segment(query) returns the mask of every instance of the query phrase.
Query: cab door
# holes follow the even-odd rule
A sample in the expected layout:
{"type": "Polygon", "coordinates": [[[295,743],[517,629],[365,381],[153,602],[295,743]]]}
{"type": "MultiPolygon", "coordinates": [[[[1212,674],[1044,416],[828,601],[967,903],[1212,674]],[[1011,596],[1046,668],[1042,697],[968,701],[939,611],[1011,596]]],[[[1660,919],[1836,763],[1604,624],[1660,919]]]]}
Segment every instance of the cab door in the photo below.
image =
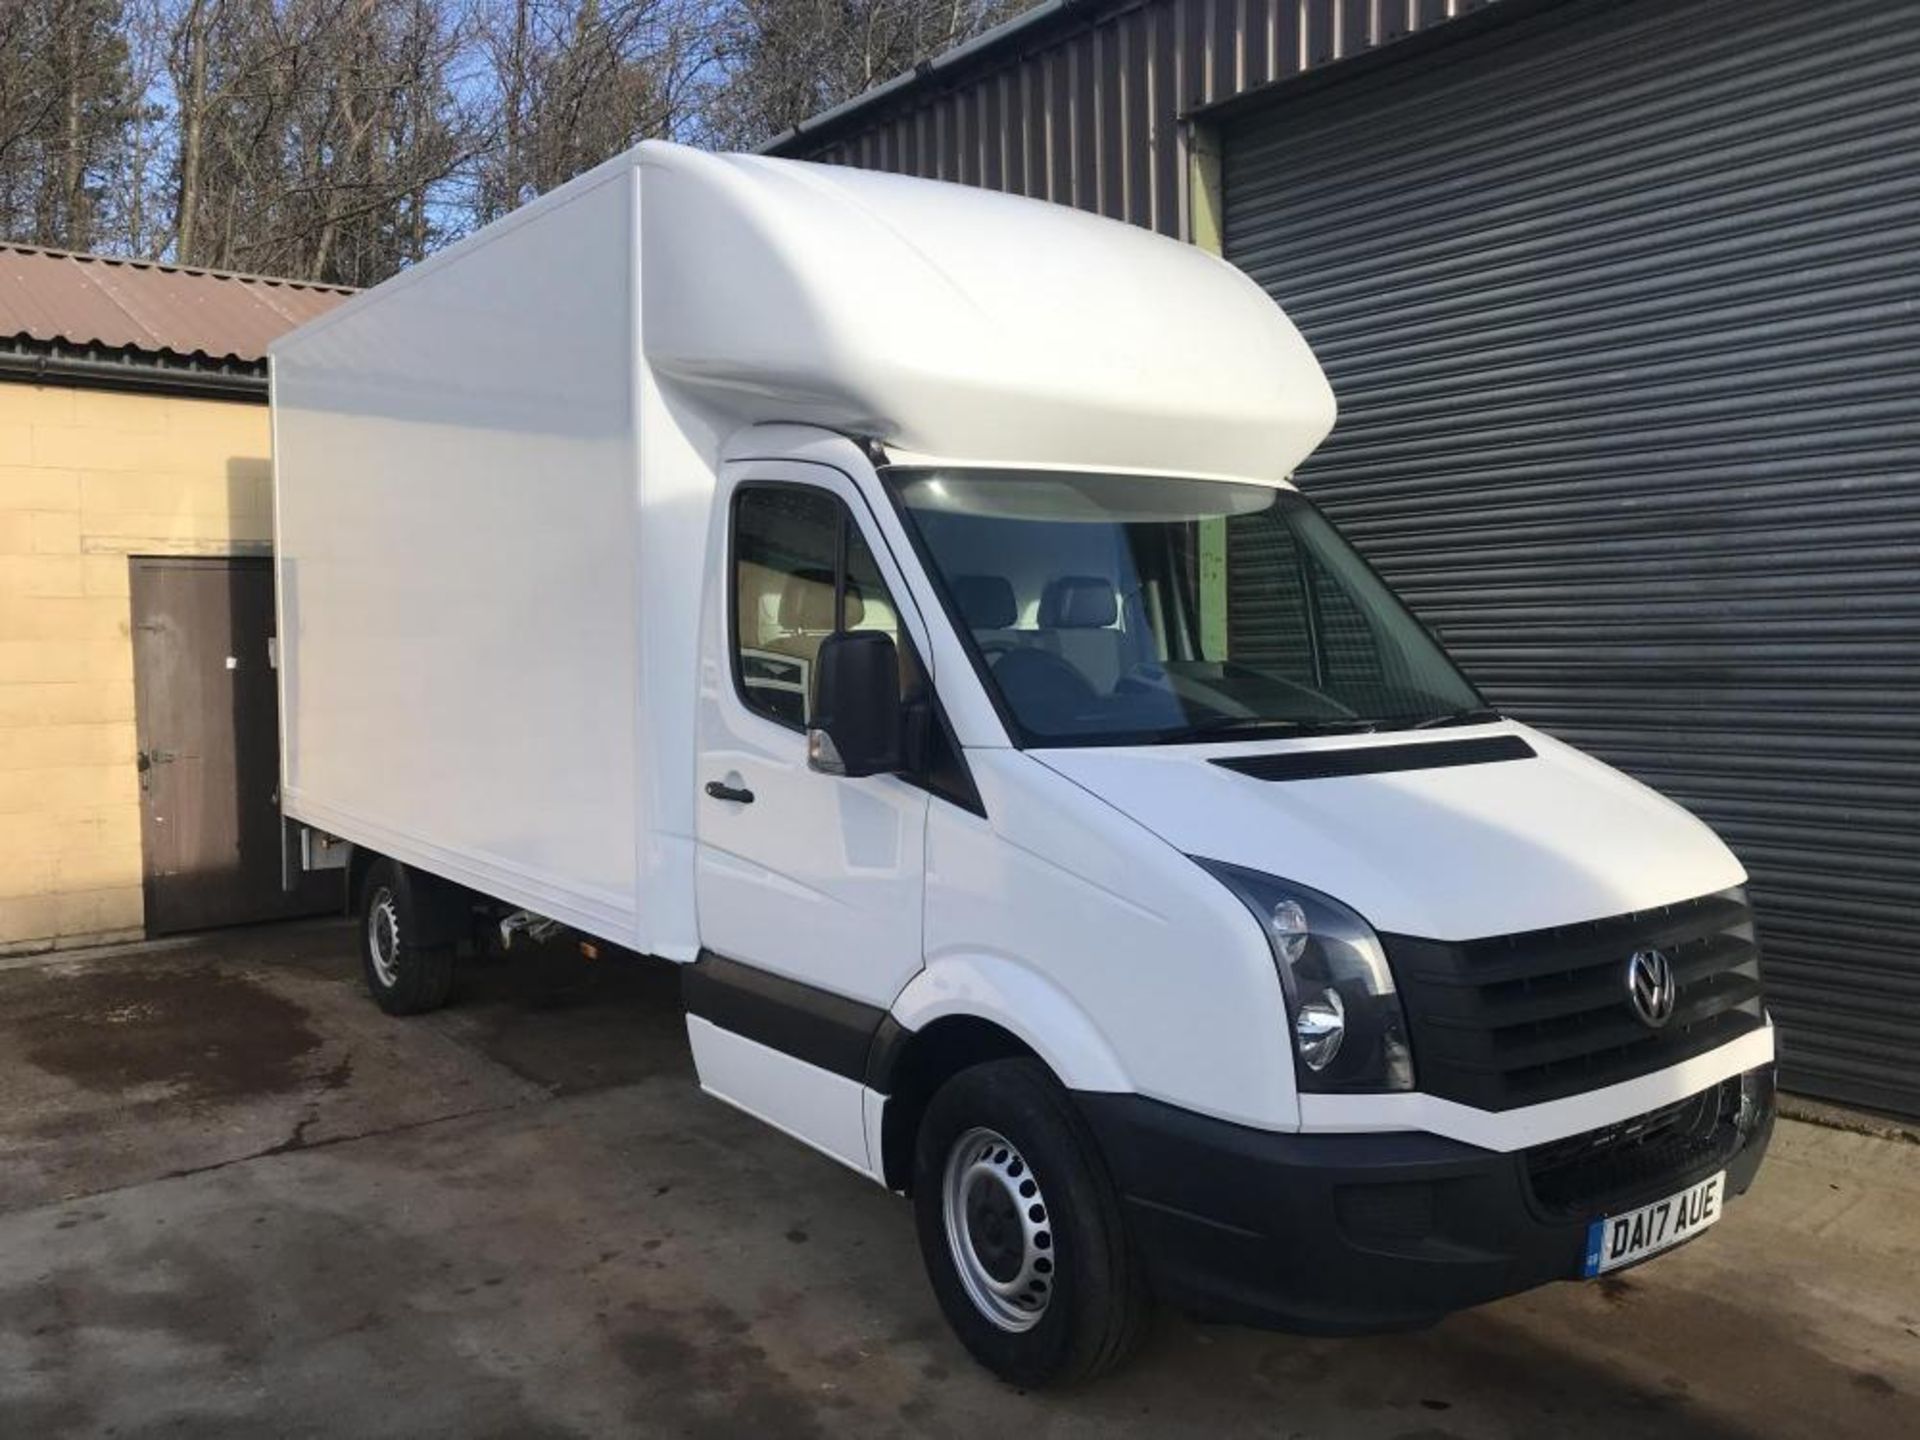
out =
{"type": "Polygon", "coordinates": [[[697,769],[697,901],[703,953],[684,978],[691,1039],[703,1087],[863,1171],[879,1168],[868,1155],[863,1077],[870,1044],[892,1001],[921,965],[927,792],[898,776],[834,777],[808,769],[805,737],[819,645],[837,630],[880,630],[892,636],[901,652],[903,705],[925,689],[925,629],[863,497],[844,475],[823,465],[752,463],[724,473],[703,625],[697,769]]]}

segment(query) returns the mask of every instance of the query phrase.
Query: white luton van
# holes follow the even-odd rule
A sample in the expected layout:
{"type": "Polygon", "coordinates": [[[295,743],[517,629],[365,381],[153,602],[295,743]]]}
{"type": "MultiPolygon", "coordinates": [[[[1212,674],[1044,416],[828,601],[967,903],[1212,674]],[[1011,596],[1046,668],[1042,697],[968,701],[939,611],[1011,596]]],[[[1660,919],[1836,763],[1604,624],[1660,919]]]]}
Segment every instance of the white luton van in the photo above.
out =
{"type": "Polygon", "coordinates": [[[1247,276],[1197,249],[1070,209],[951,184],[645,143],[289,335],[272,350],[283,782],[295,864],[348,867],[369,987],[395,1013],[439,1005],[476,920],[576,935],[683,965],[686,1024],[702,1088],[913,1200],[924,1260],[945,1315],[979,1361],[1020,1384],[1088,1377],[1126,1355],[1154,1298],[1205,1316],[1329,1333],[1406,1326],[1533,1285],[1608,1272],[1696,1236],[1751,1182],[1772,1130],[1774,1046],[1741,864],[1698,819],[1618,772],[1497,713],[1288,477],[1332,428],[1335,398],[1299,332],[1247,276]]]}

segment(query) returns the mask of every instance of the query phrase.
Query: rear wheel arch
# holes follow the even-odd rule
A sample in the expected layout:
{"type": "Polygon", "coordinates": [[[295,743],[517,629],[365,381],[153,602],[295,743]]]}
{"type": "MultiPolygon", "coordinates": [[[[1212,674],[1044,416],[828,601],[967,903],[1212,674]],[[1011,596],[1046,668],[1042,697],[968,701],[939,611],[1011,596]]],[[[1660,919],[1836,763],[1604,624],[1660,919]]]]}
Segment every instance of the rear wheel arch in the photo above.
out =
{"type": "Polygon", "coordinates": [[[358,895],[358,940],[368,992],[384,1012],[393,1015],[413,1015],[440,1008],[450,997],[454,974],[454,947],[435,936],[431,900],[423,906],[416,875],[401,863],[381,856],[368,867],[358,895]]]}
{"type": "Polygon", "coordinates": [[[347,894],[350,913],[359,914],[364,910],[367,886],[377,869],[390,875],[393,885],[405,892],[414,928],[412,939],[428,945],[455,945],[472,937],[471,910],[478,897],[460,885],[357,844],[349,854],[347,894]]]}
{"type": "Polygon", "coordinates": [[[356,914],[362,904],[368,876],[372,868],[382,857],[366,847],[350,843],[347,865],[346,906],[348,914],[356,914]]]}

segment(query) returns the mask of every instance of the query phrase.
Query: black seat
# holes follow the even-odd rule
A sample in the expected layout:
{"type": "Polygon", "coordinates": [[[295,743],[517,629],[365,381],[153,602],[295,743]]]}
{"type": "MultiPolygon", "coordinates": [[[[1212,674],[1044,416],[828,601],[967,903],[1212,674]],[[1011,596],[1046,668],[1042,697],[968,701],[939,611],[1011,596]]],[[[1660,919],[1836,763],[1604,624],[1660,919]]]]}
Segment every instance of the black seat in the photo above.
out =
{"type": "Polygon", "coordinates": [[[1012,584],[1006,577],[992,574],[969,574],[954,576],[951,585],[954,600],[963,621],[983,650],[991,654],[1034,644],[1037,639],[1036,632],[1017,630],[1018,604],[1012,584]]]}

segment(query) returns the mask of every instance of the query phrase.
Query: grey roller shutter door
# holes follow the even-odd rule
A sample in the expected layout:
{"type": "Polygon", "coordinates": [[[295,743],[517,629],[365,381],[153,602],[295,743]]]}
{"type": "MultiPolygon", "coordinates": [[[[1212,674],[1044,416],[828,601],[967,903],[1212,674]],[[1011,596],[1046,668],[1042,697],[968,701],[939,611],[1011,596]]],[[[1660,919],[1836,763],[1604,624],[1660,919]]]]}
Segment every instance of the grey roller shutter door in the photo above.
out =
{"type": "Polygon", "coordinates": [[[1325,362],[1342,405],[1335,436],[1298,477],[1449,644],[1496,704],[1640,776],[1711,822],[1750,867],[1787,1084],[1803,1093],[1920,1115],[1920,32],[1910,8],[1874,0],[1653,3],[1570,5],[1425,56],[1273,103],[1224,134],[1226,250],[1286,307],[1325,362]]]}

